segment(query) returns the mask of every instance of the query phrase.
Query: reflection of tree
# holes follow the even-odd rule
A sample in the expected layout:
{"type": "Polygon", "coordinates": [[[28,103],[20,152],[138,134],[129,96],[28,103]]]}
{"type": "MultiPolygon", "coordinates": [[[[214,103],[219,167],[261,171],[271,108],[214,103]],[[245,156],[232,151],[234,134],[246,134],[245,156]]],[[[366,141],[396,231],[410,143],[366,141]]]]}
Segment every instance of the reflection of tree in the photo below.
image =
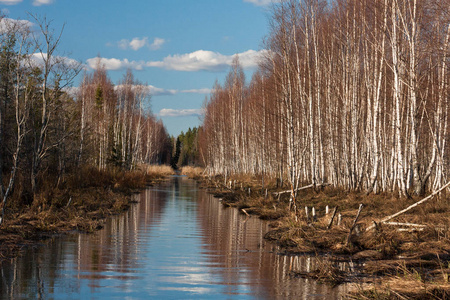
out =
{"type": "MultiPolygon", "coordinates": [[[[106,223],[104,229],[92,235],[81,234],[68,237],[63,239],[57,238],[43,247],[28,250],[23,257],[15,258],[10,261],[4,261],[0,267],[0,271],[2,276],[0,288],[0,298],[36,298],[39,294],[45,299],[48,294],[53,294],[56,287],[60,290],[64,290],[66,295],[73,293],[80,293],[81,286],[80,280],[87,279],[92,293],[100,285],[100,281],[106,277],[105,273],[110,272],[117,274],[131,274],[137,267],[140,258],[138,238],[138,234],[145,234],[152,228],[152,224],[160,221],[159,217],[164,210],[168,193],[163,190],[147,190],[135,196],[139,203],[131,207],[130,211],[122,215],[109,219],[106,223]],[[67,280],[61,270],[67,272],[72,277],[67,280]],[[64,267],[60,264],[74,264],[69,267],[64,267]],[[58,280],[62,280],[65,285],[58,284],[58,280]]],[[[116,279],[127,279],[131,276],[114,275],[116,279]]]]}
{"type": "Polygon", "coordinates": [[[312,281],[289,277],[290,270],[305,270],[315,268],[315,260],[307,256],[285,256],[277,255],[275,245],[265,242],[263,237],[267,229],[267,224],[254,217],[247,218],[239,213],[236,209],[224,208],[220,202],[204,191],[199,191],[198,196],[198,219],[204,233],[204,244],[207,249],[207,256],[211,263],[220,274],[223,279],[223,284],[228,285],[227,292],[236,293],[236,285],[245,284],[250,286],[250,293],[258,298],[277,299],[286,299],[304,297],[310,294],[322,294],[327,295],[331,298],[337,298],[341,289],[332,289],[328,286],[312,281]]]}
{"type": "Polygon", "coordinates": [[[98,273],[109,271],[124,273],[132,273],[134,269],[138,268],[140,256],[139,251],[139,234],[145,234],[152,228],[151,224],[160,221],[159,217],[164,209],[167,196],[167,192],[160,190],[147,190],[136,197],[140,204],[131,207],[130,211],[123,215],[112,219],[106,224],[104,229],[94,236],[82,236],[79,247],[80,252],[78,262],[81,268],[81,272],[86,271],[95,271],[98,273]],[[114,265],[114,271],[110,268],[114,265]]]}
{"type": "MultiPolygon", "coordinates": [[[[171,279],[177,281],[171,288],[185,289],[189,292],[203,290],[207,292],[211,286],[223,286],[222,292],[230,294],[239,294],[248,293],[258,298],[280,299],[306,297],[310,294],[327,294],[331,298],[337,298],[339,290],[333,290],[325,285],[320,285],[313,281],[291,278],[287,275],[290,270],[304,271],[315,268],[315,260],[309,257],[299,256],[281,256],[276,254],[275,246],[264,241],[263,237],[268,226],[255,217],[247,219],[235,209],[225,209],[219,201],[198,188],[194,181],[179,176],[169,185],[160,189],[147,190],[135,198],[140,202],[126,213],[108,220],[104,229],[92,235],[81,234],[49,242],[45,247],[30,249],[24,257],[4,262],[0,267],[1,276],[0,298],[35,298],[39,295],[43,298],[73,295],[104,293],[103,287],[114,279],[114,283],[120,285],[119,290],[128,290],[127,283],[141,275],[134,273],[143,268],[143,260],[149,255],[147,246],[163,240],[148,239],[154,227],[158,230],[166,223],[170,223],[170,228],[178,232],[168,232],[167,236],[189,235],[187,227],[191,229],[198,240],[187,239],[173,244],[186,246],[170,253],[180,259],[186,259],[186,266],[162,266],[162,271],[175,272],[171,279]],[[180,219],[169,219],[175,215],[180,219]]],[[[168,245],[159,244],[155,247],[162,249],[168,245]]]]}

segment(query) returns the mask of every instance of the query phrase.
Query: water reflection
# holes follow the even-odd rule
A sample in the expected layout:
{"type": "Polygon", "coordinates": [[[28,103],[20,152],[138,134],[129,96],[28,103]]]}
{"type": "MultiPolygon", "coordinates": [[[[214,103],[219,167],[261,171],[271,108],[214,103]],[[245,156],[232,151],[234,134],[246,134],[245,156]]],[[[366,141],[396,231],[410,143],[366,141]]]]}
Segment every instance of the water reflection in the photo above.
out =
{"type": "Polygon", "coordinates": [[[254,217],[248,218],[240,214],[234,209],[223,208],[219,201],[197,187],[196,182],[180,177],[175,177],[172,182],[160,187],[148,189],[136,197],[139,202],[124,215],[111,218],[101,231],[90,235],[80,234],[52,240],[44,246],[31,249],[22,257],[3,263],[0,269],[2,276],[0,298],[21,299],[35,298],[52,299],[105,298],[126,299],[212,299],[337,299],[345,287],[332,288],[307,279],[290,278],[288,274],[290,270],[306,270],[314,267],[315,259],[305,256],[278,256],[273,245],[264,241],[263,237],[268,225],[254,217]]]}

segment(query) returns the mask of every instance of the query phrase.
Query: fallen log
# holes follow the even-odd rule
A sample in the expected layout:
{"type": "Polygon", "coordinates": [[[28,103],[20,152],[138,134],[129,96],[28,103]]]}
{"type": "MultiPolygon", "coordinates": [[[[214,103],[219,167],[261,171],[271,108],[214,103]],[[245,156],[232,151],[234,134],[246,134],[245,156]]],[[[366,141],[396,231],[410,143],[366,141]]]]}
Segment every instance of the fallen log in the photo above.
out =
{"type": "MultiPolygon", "coordinates": [[[[292,193],[293,191],[292,189],[283,191],[277,192],[272,193],[275,195],[278,195],[286,193],[292,193]]],[[[310,184],[310,185],[299,188],[295,190],[296,192],[297,191],[310,188],[315,186],[313,185],[315,184],[310,184]]]]}
{"type": "Polygon", "coordinates": [[[421,228],[425,228],[428,226],[424,225],[411,223],[392,222],[384,222],[383,224],[388,225],[395,226],[399,226],[414,227],[421,228]]]}
{"type": "MultiPolygon", "coordinates": [[[[392,215],[388,216],[384,218],[380,221],[377,223],[384,223],[404,213],[421,204],[427,201],[432,198],[436,195],[438,194],[449,186],[450,186],[450,181],[438,190],[434,192],[428,196],[419,201],[400,211],[392,215]]],[[[375,228],[375,225],[371,225],[365,230],[367,231],[372,229],[375,228]]]]}
{"type": "Polygon", "coordinates": [[[298,188],[294,190],[291,190],[293,189],[277,192],[273,192],[274,195],[278,195],[286,193],[290,193],[306,189],[316,187],[323,187],[331,185],[332,184],[326,183],[322,183],[324,184],[318,184],[316,185],[312,184],[298,188]]]}
{"type": "Polygon", "coordinates": [[[426,228],[429,227],[431,227],[437,230],[444,230],[447,228],[446,227],[442,225],[438,226],[433,226],[418,224],[411,223],[391,222],[385,222],[381,224],[392,226],[396,226],[411,227],[409,228],[399,228],[398,231],[409,231],[413,230],[422,231],[426,228]]]}
{"type": "Polygon", "coordinates": [[[411,228],[398,228],[397,231],[402,232],[411,232],[420,231],[424,231],[425,228],[419,228],[413,227],[411,228]]]}

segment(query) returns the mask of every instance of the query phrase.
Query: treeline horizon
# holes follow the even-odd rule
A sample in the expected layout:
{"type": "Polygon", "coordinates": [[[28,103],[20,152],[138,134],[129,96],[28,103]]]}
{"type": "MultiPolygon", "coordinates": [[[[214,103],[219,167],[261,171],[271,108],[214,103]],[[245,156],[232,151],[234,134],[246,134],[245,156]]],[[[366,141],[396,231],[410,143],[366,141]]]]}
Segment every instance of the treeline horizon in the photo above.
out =
{"type": "Polygon", "coordinates": [[[80,86],[76,95],[69,95],[66,91],[83,69],[80,63],[62,56],[58,48],[64,30],[52,28],[50,21],[30,15],[33,22],[9,19],[5,16],[0,16],[0,199],[0,226],[2,223],[6,207],[24,207],[32,205],[41,193],[53,194],[53,190],[64,187],[66,178],[71,175],[83,176],[82,173],[89,168],[107,171],[136,169],[140,164],[169,163],[171,156],[171,140],[162,122],[156,119],[146,104],[150,99],[150,92],[147,86],[135,79],[131,71],[127,71],[118,85],[112,83],[104,67],[99,64],[93,72],[84,72],[80,86]],[[10,204],[8,199],[15,199],[10,204]]]}
{"type": "Polygon", "coordinates": [[[78,159],[102,169],[108,166],[115,166],[130,170],[143,163],[148,164],[170,163],[172,148],[170,138],[161,120],[157,120],[150,110],[145,108],[150,100],[150,91],[147,85],[134,78],[133,73],[129,69],[118,84],[114,85],[108,76],[107,72],[100,62],[92,74],[85,73],[76,97],[80,108],[80,141],[78,159]]]}
{"type": "Polygon", "coordinates": [[[201,166],[203,165],[200,158],[200,154],[198,146],[199,145],[198,140],[200,130],[201,132],[201,127],[194,127],[191,129],[190,127],[184,134],[183,130],[176,138],[172,137],[172,147],[173,145],[172,157],[170,165],[175,170],[185,166],[201,166]]]}
{"type": "Polygon", "coordinates": [[[199,138],[199,147],[209,174],[228,175],[242,173],[273,176],[287,180],[294,192],[303,184],[323,185],[328,184],[349,190],[362,190],[368,192],[396,192],[404,196],[417,195],[440,188],[448,181],[449,153],[448,138],[449,134],[450,70],[449,52],[450,24],[450,1],[426,0],[342,0],[336,1],[306,0],[296,1],[290,0],[274,4],[271,12],[269,33],[263,43],[267,50],[248,86],[237,56],[224,84],[216,83],[205,105],[205,115],[199,138]]]}

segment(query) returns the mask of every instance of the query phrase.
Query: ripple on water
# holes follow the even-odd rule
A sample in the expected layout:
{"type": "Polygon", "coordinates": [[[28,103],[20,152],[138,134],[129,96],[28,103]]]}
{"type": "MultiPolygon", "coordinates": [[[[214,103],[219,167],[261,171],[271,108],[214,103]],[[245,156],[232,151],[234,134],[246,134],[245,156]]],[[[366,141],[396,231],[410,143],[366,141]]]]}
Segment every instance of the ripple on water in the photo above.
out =
{"type": "Polygon", "coordinates": [[[81,234],[54,239],[44,247],[28,250],[24,256],[1,265],[2,281],[0,292],[0,299],[24,299],[41,297],[47,299],[102,299],[106,298],[119,299],[294,299],[302,298],[315,299],[337,299],[346,287],[331,288],[306,279],[291,278],[288,274],[290,270],[304,270],[314,268],[314,259],[306,256],[280,256],[273,252],[274,246],[265,242],[263,236],[267,229],[267,224],[254,217],[248,218],[239,214],[235,209],[224,208],[220,202],[204,191],[197,188],[196,182],[183,177],[175,177],[173,181],[162,186],[146,190],[136,197],[137,203],[125,214],[108,219],[103,230],[90,235],[81,234]]]}

